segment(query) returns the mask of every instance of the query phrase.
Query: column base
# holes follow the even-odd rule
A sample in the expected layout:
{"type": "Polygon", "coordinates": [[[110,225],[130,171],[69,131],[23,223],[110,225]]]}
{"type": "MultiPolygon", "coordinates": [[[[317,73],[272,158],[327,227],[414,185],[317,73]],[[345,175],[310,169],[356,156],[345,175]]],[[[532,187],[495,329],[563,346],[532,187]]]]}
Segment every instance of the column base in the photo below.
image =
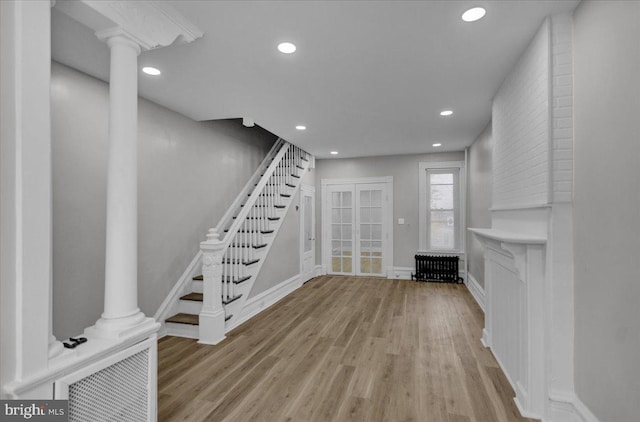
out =
{"type": "Polygon", "coordinates": [[[198,343],[203,344],[214,345],[219,343],[225,339],[225,311],[221,309],[213,312],[202,311],[199,315],[199,338],[198,343]]]}
{"type": "Polygon", "coordinates": [[[101,318],[92,326],[85,329],[84,334],[89,337],[95,338],[112,339],[117,339],[130,336],[147,331],[152,330],[156,325],[156,332],[160,325],[152,318],[147,318],[143,313],[138,311],[137,313],[123,318],[101,318]]]}
{"type": "Polygon", "coordinates": [[[64,350],[64,348],[61,342],[56,339],[55,336],[51,335],[49,339],[48,352],[48,359],[52,359],[60,355],[64,350]]]}

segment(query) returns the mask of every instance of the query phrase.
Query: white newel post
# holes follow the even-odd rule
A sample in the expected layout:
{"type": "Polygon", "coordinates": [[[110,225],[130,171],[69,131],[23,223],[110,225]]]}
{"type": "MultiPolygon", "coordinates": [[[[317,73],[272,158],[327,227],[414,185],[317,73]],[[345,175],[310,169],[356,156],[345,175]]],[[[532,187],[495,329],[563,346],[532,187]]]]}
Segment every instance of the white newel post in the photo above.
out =
{"type": "Polygon", "coordinates": [[[203,288],[204,295],[202,311],[199,315],[199,343],[204,344],[216,344],[222,341],[225,337],[225,314],[222,302],[222,262],[225,249],[224,243],[219,239],[219,235],[215,229],[210,229],[206,241],[201,242],[201,249],[203,256],[202,260],[203,288]]]}

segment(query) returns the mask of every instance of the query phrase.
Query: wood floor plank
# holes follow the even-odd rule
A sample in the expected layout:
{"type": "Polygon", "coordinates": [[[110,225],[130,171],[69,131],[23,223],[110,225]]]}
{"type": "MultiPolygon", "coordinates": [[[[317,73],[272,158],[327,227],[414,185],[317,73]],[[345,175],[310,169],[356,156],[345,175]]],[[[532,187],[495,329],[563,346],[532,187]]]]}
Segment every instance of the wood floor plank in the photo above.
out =
{"type": "Polygon", "coordinates": [[[200,345],[194,340],[166,337],[158,342],[158,421],[218,422],[219,421],[357,421],[508,422],[531,421],[520,416],[513,400],[514,393],[492,354],[479,342],[485,320],[481,310],[463,285],[457,285],[343,276],[323,276],[313,279],[285,298],[227,334],[227,339],[215,346],[200,345]]]}

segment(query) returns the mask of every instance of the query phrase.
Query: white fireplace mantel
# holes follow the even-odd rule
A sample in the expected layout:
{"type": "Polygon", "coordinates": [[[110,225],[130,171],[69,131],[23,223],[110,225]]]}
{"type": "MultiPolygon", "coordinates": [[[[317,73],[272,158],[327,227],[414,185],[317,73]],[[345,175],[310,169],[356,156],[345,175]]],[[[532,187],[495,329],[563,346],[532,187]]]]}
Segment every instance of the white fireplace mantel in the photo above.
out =
{"type": "Polygon", "coordinates": [[[483,344],[491,349],[516,393],[515,402],[523,416],[539,419],[545,414],[546,387],[545,342],[546,319],[545,282],[546,267],[545,262],[547,239],[541,236],[497,229],[476,229],[472,228],[468,230],[474,234],[483,245],[485,264],[485,326],[482,339],[483,344]]]}

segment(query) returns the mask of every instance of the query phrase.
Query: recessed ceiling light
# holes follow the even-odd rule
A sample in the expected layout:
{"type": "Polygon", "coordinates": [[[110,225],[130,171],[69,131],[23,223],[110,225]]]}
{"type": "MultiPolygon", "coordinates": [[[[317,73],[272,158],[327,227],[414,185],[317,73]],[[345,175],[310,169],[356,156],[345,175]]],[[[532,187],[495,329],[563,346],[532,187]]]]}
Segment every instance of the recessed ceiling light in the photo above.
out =
{"type": "Polygon", "coordinates": [[[331,151],[330,154],[333,155],[338,155],[338,151],[331,151]]]}
{"type": "Polygon", "coordinates": [[[290,54],[296,51],[296,46],[292,43],[288,42],[284,42],[279,44],[277,48],[281,52],[286,54],[290,54]]]}
{"type": "Polygon", "coordinates": [[[451,116],[453,113],[453,111],[451,110],[444,110],[440,112],[440,116],[451,116]]]}
{"type": "Polygon", "coordinates": [[[435,143],[431,145],[434,147],[439,147],[443,144],[439,143],[435,143]]]}
{"type": "Polygon", "coordinates": [[[475,7],[470,9],[469,9],[462,14],[462,20],[466,22],[473,22],[478,20],[485,16],[486,12],[485,8],[479,7],[475,7]]]}
{"type": "Polygon", "coordinates": [[[302,125],[297,125],[295,128],[298,130],[302,131],[306,130],[306,126],[302,125]]]}
{"type": "Polygon", "coordinates": [[[142,70],[144,73],[153,76],[157,76],[161,74],[161,72],[159,69],[152,67],[143,67],[142,70]]]}

